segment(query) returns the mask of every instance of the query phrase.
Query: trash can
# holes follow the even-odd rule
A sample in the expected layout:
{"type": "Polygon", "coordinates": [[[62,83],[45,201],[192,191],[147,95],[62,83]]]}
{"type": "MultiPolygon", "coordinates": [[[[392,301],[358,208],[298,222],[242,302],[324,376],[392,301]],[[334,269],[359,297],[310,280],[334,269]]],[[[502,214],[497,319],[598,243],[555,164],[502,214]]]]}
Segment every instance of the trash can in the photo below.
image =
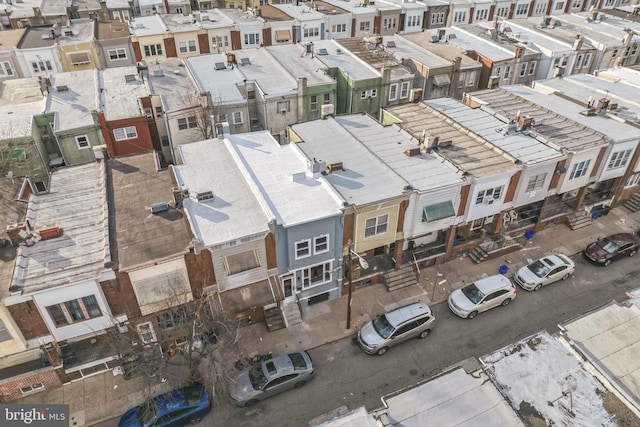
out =
{"type": "Polygon", "coordinates": [[[509,268],[507,265],[500,265],[499,268],[499,274],[505,275],[508,272],[509,268]]]}
{"type": "Polygon", "coordinates": [[[531,240],[534,236],[534,234],[535,234],[533,230],[527,230],[524,235],[527,240],[531,240]]]}

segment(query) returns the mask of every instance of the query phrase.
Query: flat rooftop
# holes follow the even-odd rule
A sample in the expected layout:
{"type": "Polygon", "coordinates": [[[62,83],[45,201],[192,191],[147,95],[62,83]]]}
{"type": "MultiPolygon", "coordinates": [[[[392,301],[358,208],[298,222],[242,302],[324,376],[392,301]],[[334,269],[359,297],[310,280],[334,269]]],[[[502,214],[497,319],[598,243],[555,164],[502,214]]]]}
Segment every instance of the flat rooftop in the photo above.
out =
{"type": "Polygon", "coordinates": [[[148,74],[147,83],[151,95],[157,95],[162,98],[163,106],[166,112],[178,111],[187,108],[188,100],[185,100],[185,94],[197,93],[197,89],[182,60],[175,58],[170,59],[160,60],[157,63],[153,62],[147,63],[148,67],[148,74]]]}
{"type": "Polygon", "coordinates": [[[508,91],[500,89],[488,89],[474,92],[469,95],[472,100],[479,101],[482,105],[480,107],[493,114],[499,115],[507,122],[517,120],[517,112],[528,116],[542,120],[542,124],[535,127],[535,132],[554,144],[571,151],[578,152],[608,145],[604,135],[586,127],[562,115],[508,91]]]}
{"type": "Polygon", "coordinates": [[[26,29],[15,29],[11,30],[2,30],[2,43],[0,43],[0,52],[9,52],[18,45],[18,43],[25,33],[26,29]]]}
{"type": "MultiPolygon", "coordinates": [[[[372,154],[355,135],[351,134],[340,122],[333,118],[329,118],[325,120],[316,120],[298,124],[292,126],[293,131],[304,141],[295,144],[305,155],[310,161],[317,160],[327,164],[342,163],[344,169],[331,171],[325,177],[348,204],[360,206],[400,196],[407,182],[372,154]]],[[[369,119],[368,126],[379,132],[382,126],[373,119],[369,119]]],[[[353,116],[344,116],[346,119],[353,116]]],[[[323,166],[322,171],[327,170],[323,166]]]]}
{"type": "MultiPolygon", "coordinates": [[[[7,179],[0,180],[0,222],[5,226],[15,222],[16,223],[23,221],[27,210],[27,202],[24,200],[18,200],[23,182],[23,178],[14,178],[13,180],[7,179]]],[[[4,244],[0,243],[0,298],[4,297],[9,288],[12,277],[18,249],[10,244],[4,244]]],[[[1,238],[6,238],[4,231],[1,238]]]]}
{"type": "Polygon", "coordinates": [[[31,78],[15,79],[0,81],[0,118],[0,141],[15,138],[24,137],[31,138],[32,116],[43,112],[45,108],[46,99],[42,94],[37,78],[31,78]]]}
{"type": "Polygon", "coordinates": [[[51,86],[47,99],[46,112],[55,113],[55,131],[61,131],[94,125],[94,119],[91,111],[99,110],[98,95],[98,70],[92,69],[88,70],[59,73],[50,76],[51,86]]]}
{"type": "Polygon", "coordinates": [[[459,123],[443,114],[425,103],[411,103],[386,108],[387,112],[402,121],[399,126],[417,139],[428,137],[439,137],[439,143],[451,141],[451,145],[447,148],[437,150],[438,155],[451,162],[461,170],[478,178],[496,175],[518,169],[514,163],[515,158],[498,148],[489,144],[482,138],[470,135],[463,123],[459,123]]]}
{"type": "MultiPolygon", "coordinates": [[[[230,105],[242,103],[246,104],[246,100],[242,93],[238,88],[238,85],[242,85],[245,78],[240,70],[240,65],[221,69],[216,69],[216,64],[227,64],[227,57],[223,54],[208,54],[185,58],[184,62],[196,85],[201,93],[208,92],[211,94],[212,100],[216,105],[230,105]]],[[[236,57],[238,63],[244,56],[236,57]]]]}
{"type": "Polygon", "coordinates": [[[30,26],[26,28],[22,38],[16,47],[19,49],[28,49],[49,47],[54,46],[55,40],[51,36],[52,25],[47,25],[43,26],[30,26]]]}
{"type": "Polygon", "coordinates": [[[297,93],[297,82],[295,78],[289,74],[287,70],[265,49],[243,49],[234,52],[238,60],[243,57],[248,58],[251,64],[237,67],[245,79],[254,81],[264,93],[266,98],[272,98],[291,95],[297,93]]]}
{"type": "Polygon", "coordinates": [[[402,66],[400,59],[395,56],[393,51],[385,48],[384,44],[377,46],[373,41],[366,38],[356,37],[352,38],[337,39],[336,42],[363,61],[378,69],[384,66],[389,67],[397,67],[402,66]]]}
{"type": "Polygon", "coordinates": [[[49,289],[68,284],[97,279],[110,261],[109,232],[106,190],[106,179],[104,163],[93,162],[84,165],[55,169],[52,174],[49,193],[41,195],[31,195],[26,216],[36,231],[56,227],[61,228],[63,232],[61,236],[37,242],[31,246],[19,246],[16,266],[11,285],[18,287],[29,293],[49,289]]]}
{"type": "Polygon", "coordinates": [[[540,31],[539,25],[542,19],[541,17],[537,17],[535,21],[529,21],[526,19],[518,19],[505,21],[505,32],[508,27],[514,38],[526,43],[528,47],[538,50],[547,56],[565,54],[569,54],[573,46],[573,41],[570,43],[559,39],[552,34],[540,31]]]}
{"type": "Polygon", "coordinates": [[[461,57],[461,66],[462,68],[479,66],[477,62],[465,54],[462,48],[454,44],[442,43],[433,43],[431,34],[427,32],[418,32],[409,34],[389,36],[385,37],[385,41],[394,41],[396,47],[391,48],[387,47],[390,50],[398,57],[403,58],[411,58],[424,65],[430,68],[435,68],[451,66],[451,62],[457,57],[461,57]]]}
{"type": "Polygon", "coordinates": [[[127,66],[125,67],[106,68],[100,72],[100,89],[105,88],[100,93],[100,97],[101,109],[104,113],[106,119],[110,121],[141,116],[145,114],[141,109],[139,99],[148,95],[147,87],[139,77],[136,66],[127,66]]]}
{"type": "Polygon", "coordinates": [[[157,170],[155,154],[150,152],[115,158],[108,161],[108,171],[113,183],[113,205],[115,212],[115,229],[119,269],[124,270],[133,266],[146,264],[188,251],[191,239],[184,212],[171,206],[166,212],[151,213],[150,204],[173,201],[172,187],[174,187],[171,170],[157,170]]]}
{"type": "Polygon", "coordinates": [[[172,166],[178,186],[182,187],[188,191],[191,196],[183,200],[184,213],[187,217],[193,234],[202,240],[206,246],[218,245],[248,236],[268,233],[270,218],[266,215],[240,169],[236,166],[234,158],[223,141],[213,139],[178,146],[183,164],[172,166]],[[209,200],[197,201],[194,194],[211,191],[215,197],[209,200]]]}
{"type": "MultiPolygon", "coordinates": [[[[456,34],[456,38],[449,41],[461,47],[464,45],[465,50],[473,50],[482,55],[494,61],[514,60],[517,46],[522,44],[510,37],[511,33],[497,32],[493,27],[493,23],[483,23],[479,25],[472,25],[468,24],[458,25],[450,28],[451,32],[456,34]],[[495,37],[490,34],[490,30],[494,33],[495,37]]],[[[526,47],[523,54],[528,55],[539,51],[526,47]]]]}
{"type": "Polygon", "coordinates": [[[266,131],[229,135],[225,141],[245,176],[250,181],[255,193],[262,201],[270,218],[283,227],[289,227],[326,218],[342,215],[343,201],[322,176],[316,177],[306,174],[308,161],[295,147],[288,144],[280,145],[267,130],[266,131]]]}
{"type": "Polygon", "coordinates": [[[98,22],[88,18],[86,19],[75,19],[70,21],[70,26],[60,28],[61,35],[56,39],[56,43],[63,45],[72,45],[85,42],[89,42],[95,40],[95,35],[98,22]]]}
{"type": "Polygon", "coordinates": [[[96,39],[101,40],[110,40],[122,38],[123,39],[128,39],[130,35],[129,32],[129,27],[128,23],[116,20],[112,21],[98,21],[98,30],[96,35],[96,39]]]}
{"type": "Polygon", "coordinates": [[[326,74],[325,65],[315,55],[306,54],[305,46],[299,43],[295,44],[276,45],[265,48],[293,78],[307,78],[307,86],[334,84],[333,78],[326,74]]]}
{"type": "Polygon", "coordinates": [[[334,68],[338,68],[354,80],[362,80],[380,78],[380,73],[373,67],[350,53],[345,51],[337,41],[333,40],[321,40],[319,41],[314,41],[314,47],[317,53],[321,49],[325,49],[327,54],[317,55],[318,59],[327,67],[334,68]]]}
{"type": "Polygon", "coordinates": [[[154,15],[136,17],[129,23],[130,29],[130,35],[134,37],[140,37],[153,35],[164,34],[171,30],[169,28],[164,22],[161,14],[152,14],[154,15]]]}
{"type": "Polygon", "coordinates": [[[435,100],[425,101],[425,103],[456,122],[461,124],[493,145],[504,151],[525,165],[534,165],[552,160],[559,160],[564,157],[559,147],[550,142],[537,139],[521,132],[504,134],[497,131],[503,129],[507,124],[482,109],[474,109],[456,100],[448,98],[440,98],[435,100]]]}

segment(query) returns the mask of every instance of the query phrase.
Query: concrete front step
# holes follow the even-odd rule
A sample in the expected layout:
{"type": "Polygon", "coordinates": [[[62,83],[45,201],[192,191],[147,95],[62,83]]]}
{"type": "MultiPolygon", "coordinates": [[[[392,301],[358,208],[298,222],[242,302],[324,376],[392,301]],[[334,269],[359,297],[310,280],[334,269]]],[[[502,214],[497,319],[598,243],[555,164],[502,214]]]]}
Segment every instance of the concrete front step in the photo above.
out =
{"type": "Polygon", "coordinates": [[[624,203],[624,206],[630,210],[631,212],[635,212],[639,210],[640,210],[640,193],[635,193],[631,198],[624,203]]]}
{"type": "Polygon", "coordinates": [[[582,228],[592,224],[592,218],[590,214],[584,211],[580,211],[568,217],[570,229],[574,230],[582,228]]]}
{"type": "Polygon", "coordinates": [[[302,319],[300,309],[296,301],[290,302],[285,302],[283,307],[284,315],[286,322],[286,327],[290,327],[302,323],[302,319]]]}
{"type": "Polygon", "coordinates": [[[410,286],[414,285],[418,282],[416,274],[413,269],[410,265],[402,267],[400,270],[394,270],[386,273],[386,286],[388,291],[392,291],[404,288],[410,286]]]}
{"type": "Polygon", "coordinates": [[[269,332],[275,331],[280,329],[284,329],[286,326],[284,315],[278,307],[274,307],[269,309],[265,310],[265,321],[269,332]]]}

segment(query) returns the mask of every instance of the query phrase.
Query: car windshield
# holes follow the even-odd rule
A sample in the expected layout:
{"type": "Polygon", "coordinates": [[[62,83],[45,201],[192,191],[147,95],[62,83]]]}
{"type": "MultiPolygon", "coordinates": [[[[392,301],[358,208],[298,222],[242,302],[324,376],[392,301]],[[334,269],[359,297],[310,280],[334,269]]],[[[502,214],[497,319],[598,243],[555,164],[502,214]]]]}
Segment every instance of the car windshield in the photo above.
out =
{"type": "Polygon", "coordinates": [[[597,246],[599,247],[608,253],[611,254],[615,253],[618,248],[617,244],[607,239],[601,239],[596,242],[597,246]]]}
{"type": "Polygon", "coordinates": [[[383,338],[388,338],[391,334],[393,332],[393,328],[387,319],[385,315],[380,315],[375,318],[372,323],[374,328],[379,335],[383,338]]]}
{"type": "Polygon", "coordinates": [[[138,410],[138,417],[140,421],[140,425],[144,426],[149,424],[151,420],[155,417],[157,410],[155,404],[152,400],[148,400],[140,406],[138,410]]]}
{"type": "Polygon", "coordinates": [[[537,277],[542,278],[546,277],[549,271],[549,268],[540,260],[538,260],[534,262],[527,266],[530,271],[534,273],[537,277]]]}
{"type": "Polygon", "coordinates": [[[288,355],[291,361],[294,368],[294,370],[303,370],[307,368],[306,362],[305,361],[301,353],[294,353],[288,355]]]}
{"type": "Polygon", "coordinates": [[[201,395],[200,390],[198,387],[192,386],[188,386],[183,389],[187,405],[192,406],[193,406],[199,403],[201,399],[201,395]]]}
{"type": "Polygon", "coordinates": [[[249,378],[252,385],[255,390],[261,390],[267,382],[267,379],[263,373],[262,364],[258,364],[249,369],[249,378]]]}
{"type": "Polygon", "coordinates": [[[477,304],[481,301],[484,296],[484,294],[478,289],[474,283],[471,284],[461,289],[463,293],[472,303],[477,304]]]}

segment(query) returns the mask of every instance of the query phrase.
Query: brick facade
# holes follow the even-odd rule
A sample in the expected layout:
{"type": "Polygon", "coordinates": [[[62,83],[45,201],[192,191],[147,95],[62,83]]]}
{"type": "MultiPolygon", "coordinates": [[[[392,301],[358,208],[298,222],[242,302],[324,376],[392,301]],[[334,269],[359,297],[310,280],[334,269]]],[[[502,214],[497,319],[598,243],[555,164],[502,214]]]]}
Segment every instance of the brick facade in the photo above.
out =
{"type": "Polygon", "coordinates": [[[13,305],[7,307],[17,326],[27,340],[43,336],[49,335],[50,333],[35,304],[32,300],[30,300],[25,302],[13,305]]]}
{"type": "Polygon", "coordinates": [[[37,391],[51,390],[62,386],[62,382],[54,369],[50,368],[34,372],[22,377],[0,384],[0,402],[7,403],[21,398],[24,396],[21,391],[21,388],[28,387],[38,383],[41,383],[45,386],[37,391]]]}
{"type": "Polygon", "coordinates": [[[137,317],[141,315],[136,296],[129,278],[128,274],[116,271],[116,280],[105,281],[100,283],[102,289],[108,304],[111,309],[112,314],[115,316],[122,314],[126,314],[129,319],[137,317]]]}

